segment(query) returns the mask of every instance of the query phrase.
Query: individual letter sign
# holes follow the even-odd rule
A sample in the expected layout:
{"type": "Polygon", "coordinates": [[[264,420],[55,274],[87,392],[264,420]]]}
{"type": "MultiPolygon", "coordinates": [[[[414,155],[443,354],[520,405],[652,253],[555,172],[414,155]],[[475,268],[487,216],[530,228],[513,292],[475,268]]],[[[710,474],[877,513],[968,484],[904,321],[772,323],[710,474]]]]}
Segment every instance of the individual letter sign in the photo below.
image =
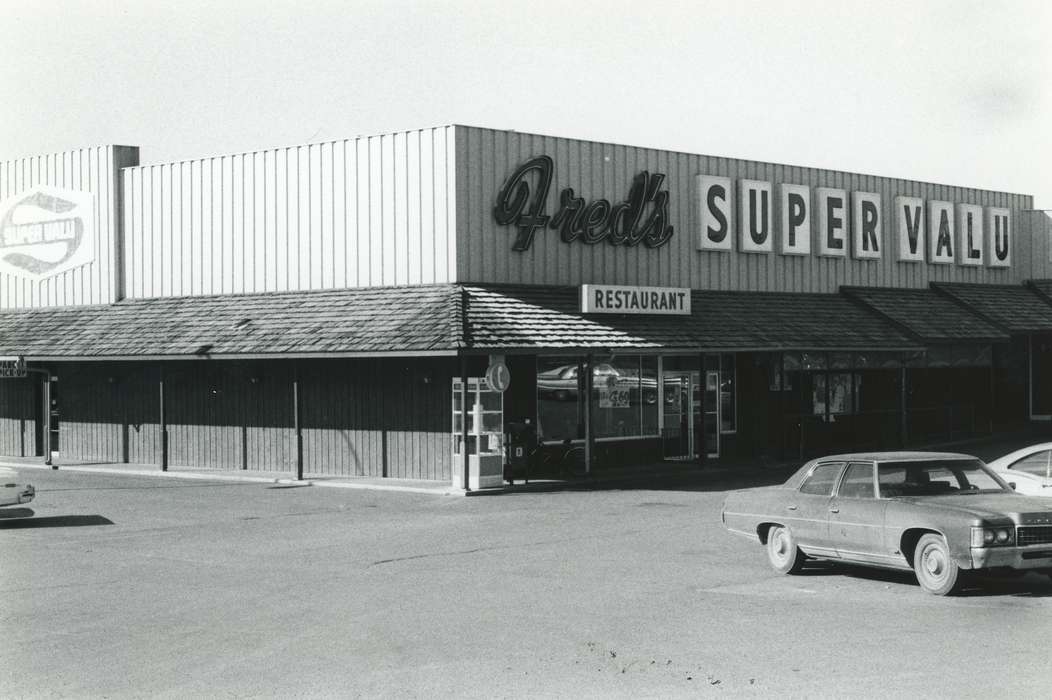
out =
{"type": "Polygon", "coordinates": [[[731,191],[731,179],[724,177],[701,175],[697,178],[701,213],[697,244],[699,250],[716,250],[729,251],[733,249],[731,191]]]}
{"type": "Polygon", "coordinates": [[[985,235],[987,243],[987,254],[986,259],[988,267],[1010,267],[1011,261],[1010,213],[1007,208],[986,208],[986,218],[985,235]]]}
{"type": "Polygon", "coordinates": [[[957,241],[957,263],[963,266],[981,266],[984,262],[984,238],[982,210],[982,206],[963,204],[957,204],[956,211],[957,241]]]}
{"type": "Polygon", "coordinates": [[[898,244],[898,261],[903,262],[925,262],[925,239],[923,222],[924,206],[924,200],[920,198],[904,196],[896,196],[895,203],[898,244]]]}
{"type": "Polygon", "coordinates": [[[845,190],[829,188],[817,188],[816,192],[818,224],[818,254],[824,256],[845,257],[847,252],[846,241],[846,212],[847,202],[845,190]]]}
{"type": "Polygon", "coordinates": [[[856,259],[881,259],[883,246],[882,225],[881,199],[879,194],[866,192],[854,191],[852,195],[852,228],[853,254],[856,259]]]}
{"type": "Polygon", "coordinates": [[[781,184],[781,233],[779,250],[781,254],[800,255],[809,255],[811,250],[810,187],[790,184],[781,184]]]}
{"type": "Polygon", "coordinates": [[[739,251],[765,253],[773,251],[773,218],[772,187],[770,182],[742,179],[739,183],[739,217],[740,239],[739,251]]]}
{"type": "Polygon", "coordinates": [[[952,264],[955,260],[955,255],[953,234],[954,228],[954,217],[953,204],[949,202],[933,200],[928,202],[928,232],[929,252],[928,261],[932,264],[952,264]]]}

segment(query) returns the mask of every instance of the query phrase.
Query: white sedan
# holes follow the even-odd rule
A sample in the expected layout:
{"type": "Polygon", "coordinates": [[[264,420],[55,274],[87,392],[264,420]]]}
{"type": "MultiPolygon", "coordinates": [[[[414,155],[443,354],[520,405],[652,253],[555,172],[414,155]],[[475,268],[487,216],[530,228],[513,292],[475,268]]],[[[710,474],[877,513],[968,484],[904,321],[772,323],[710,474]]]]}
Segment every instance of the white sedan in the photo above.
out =
{"type": "Polygon", "coordinates": [[[0,467],[0,506],[9,506],[25,504],[33,500],[35,493],[34,487],[28,484],[20,483],[18,472],[14,469],[6,467],[0,467]]]}
{"type": "Polygon", "coordinates": [[[1052,442],[1032,445],[1012,452],[988,463],[988,466],[1006,481],[1014,485],[1016,491],[1026,495],[1052,497],[1052,442]]]}

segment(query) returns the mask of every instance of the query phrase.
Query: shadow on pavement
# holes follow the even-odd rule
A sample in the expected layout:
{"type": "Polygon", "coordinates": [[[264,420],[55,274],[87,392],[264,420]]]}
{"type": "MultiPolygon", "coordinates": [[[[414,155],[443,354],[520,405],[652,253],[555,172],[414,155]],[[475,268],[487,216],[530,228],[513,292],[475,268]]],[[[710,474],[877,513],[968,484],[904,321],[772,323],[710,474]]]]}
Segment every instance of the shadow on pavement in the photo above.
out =
{"type": "Polygon", "coordinates": [[[69,515],[67,516],[54,516],[38,518],[27,517],[18,519],[0,520],[0,530],[9,529],[30,529],[54,527],[77,527],[107,525],[114,525],[113,521],[99,515],[69,515]]]}
{"type": "MultiPolygon", "coordinates": [[[[972,574],[968,573],[965,577],[960,590],[954,597],[993,597],[998,596],[1021,597],[1052,597],[1052,580],[1039,574],[1023,575],[972,574]]],[[[919,590],[919,586],[913,572],[872,568],[828,561],[809,560],[802,571],[795,576],[805,577],[844,576],[857,579],[907,586],[919,590]]]]}

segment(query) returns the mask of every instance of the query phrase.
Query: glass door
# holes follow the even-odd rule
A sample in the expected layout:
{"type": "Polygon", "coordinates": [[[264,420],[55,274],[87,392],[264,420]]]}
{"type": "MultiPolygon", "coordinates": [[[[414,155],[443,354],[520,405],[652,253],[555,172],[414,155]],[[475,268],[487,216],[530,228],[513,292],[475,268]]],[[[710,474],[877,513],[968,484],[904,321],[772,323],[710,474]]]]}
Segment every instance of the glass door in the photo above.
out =
{"type": "Polygon", "coordinates": [[[705,384],[703,400],[703,420],[698,433],[704,435],[705,454],[707,458],[718,458],[720,454],[721,398],[720,373],[716,370],[710,370],[705,373],[705,384]]]}
{"type": "Polygon", "coordinates": [[[663,409],[662,432],[663,454],[666,459],[675,460],[696,460],[699,456],[702,417],[700,372],[696,371],[671,370],[663,373],[662,382],[663,409]]]}

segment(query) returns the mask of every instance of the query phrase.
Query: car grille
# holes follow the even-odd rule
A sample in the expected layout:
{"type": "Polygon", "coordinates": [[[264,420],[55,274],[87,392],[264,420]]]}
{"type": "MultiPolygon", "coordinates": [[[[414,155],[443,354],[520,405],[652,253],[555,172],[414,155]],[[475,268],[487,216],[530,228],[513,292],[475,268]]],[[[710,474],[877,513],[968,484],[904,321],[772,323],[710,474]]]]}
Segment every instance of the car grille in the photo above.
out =
{"type": "Polygon", "coordinates": [[[1052,543],[1052,525],[1044,526],[1022,526],[1017,528],[1017,542],[1018,546],[1023,546],[1052,543]]]}

